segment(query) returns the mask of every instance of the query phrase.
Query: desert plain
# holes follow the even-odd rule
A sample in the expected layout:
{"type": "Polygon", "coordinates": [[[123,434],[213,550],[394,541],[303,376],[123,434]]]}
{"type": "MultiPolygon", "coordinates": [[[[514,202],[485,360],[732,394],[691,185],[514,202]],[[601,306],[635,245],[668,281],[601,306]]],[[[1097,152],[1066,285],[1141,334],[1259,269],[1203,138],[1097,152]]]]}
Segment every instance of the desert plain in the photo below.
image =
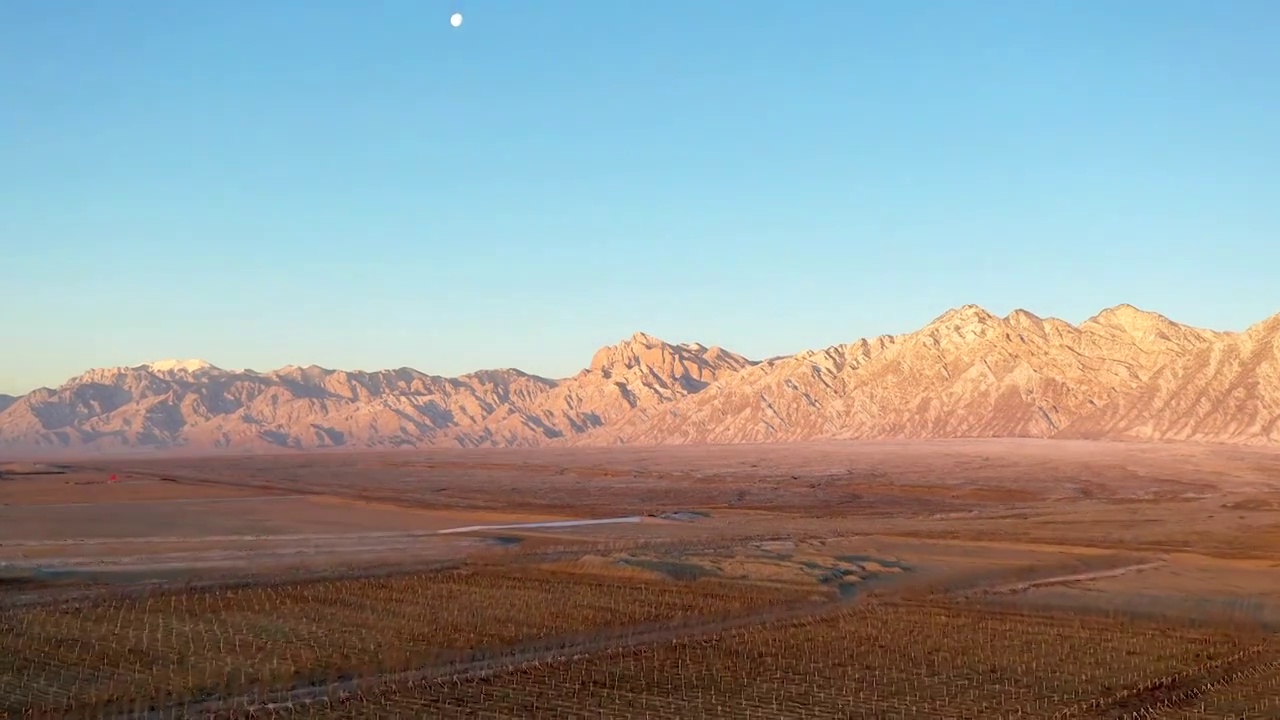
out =
{"type": "Polygon", "coordinates": [[[1280,451],[1266,447],[1028,439],[833,441],[757,445],[426,450],[6,463],[0,466],[0,717],[741,717],[745,718],[1280,717],[1280,451]]]}

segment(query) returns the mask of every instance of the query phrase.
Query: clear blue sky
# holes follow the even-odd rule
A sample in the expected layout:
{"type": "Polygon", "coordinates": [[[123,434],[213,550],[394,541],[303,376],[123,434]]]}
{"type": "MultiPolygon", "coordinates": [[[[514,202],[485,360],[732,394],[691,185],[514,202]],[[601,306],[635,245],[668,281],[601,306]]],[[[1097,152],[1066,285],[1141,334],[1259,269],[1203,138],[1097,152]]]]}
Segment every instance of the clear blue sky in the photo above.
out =
{"type": "Polygon", "coordinates": [[[290,363],[369,369],[407,365],[444,374],[508,365],[555,377],[574,373],[598,347],[642,330],[672,340],[718,344],[759,357],[915,329],[947,308],[973,301],[1001,314],[1017,307],[1078,322],[1103,307],[1127,301],[1197,325],[1239,330],[1280,310],[1280,4],[1272,0],[827,0],[804,2],[629,0],[274,0],[267,2],[0,0],[0,343],[0,393],[58,384],[88,367],[196,356],[229,368],[267,369],[290,363]],[[467,18],[457,31],[447,21],[456,8],[467,18]]]}

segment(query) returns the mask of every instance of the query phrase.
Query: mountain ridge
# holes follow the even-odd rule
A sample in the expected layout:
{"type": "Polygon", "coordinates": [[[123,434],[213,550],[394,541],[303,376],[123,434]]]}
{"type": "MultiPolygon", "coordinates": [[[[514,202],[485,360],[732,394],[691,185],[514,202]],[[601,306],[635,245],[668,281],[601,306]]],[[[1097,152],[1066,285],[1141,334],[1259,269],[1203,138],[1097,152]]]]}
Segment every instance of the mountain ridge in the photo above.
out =
{"type": "Polygon", "coordinates": [[[1184,440],[1238,444],[1280,444],[1280,313],[1241,332],[1221,332],[1180,324],[1162,315],[1125,304],[1105,309],[1077,325],[1019,308],[1001,317],[973,304],[947,310],[917,330],[759,360],[701,343],[670,343],[642,332],[596,351],[582,372],[556,380],[509,368],[479,370],[453,378],[405,368],[370,371],[288,366],[269,371],[226,370],[204,360],[163,360],[136,366],[90,369],[55,388],[40,388],[17,398],[0,395],[0,456],[72,452],[199,451],[253,451],[266,449],[363,448],[779,442],[824,439],[987,437],[1095,438],[1125,440],[1184,440]]]}

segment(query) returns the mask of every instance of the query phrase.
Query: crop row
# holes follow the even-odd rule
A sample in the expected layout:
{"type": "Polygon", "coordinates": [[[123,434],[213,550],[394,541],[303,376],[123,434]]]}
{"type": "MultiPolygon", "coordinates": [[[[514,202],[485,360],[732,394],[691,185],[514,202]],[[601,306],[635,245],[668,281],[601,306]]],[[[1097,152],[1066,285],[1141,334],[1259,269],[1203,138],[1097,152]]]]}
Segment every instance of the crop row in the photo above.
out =
{"type": "MultiPolygon", "coordinates": [[[[1280,718],[1280,650],[1273,650],[1268,660],[1259,664],[1236,669],[1199,686],[1192,687],[1176,705],[1158,709],[1154,715],[1147,715],[1162,720],[1201,720],[1205,718],[1247,719],[1280,718]]],[[[1139,713],[1131,713],[1132,720],[1142,717],[1139,713]]]]}
{"type": "Polygon", "coordinates": [[[408,670],[498,652],[509,646],[591,631],[742,613],[799,598],[798,594],[712,584],[627,583],[568,577],[507,576],[493,572],[453,570],[438,573],[99,599],[91,602],[11,609],[0,614],[0,712],[87,712],[155,704],[173,704],[408,670]]]}
{"type": "Polygon", "coordinates": [[[1220,689],[1246,678],[1264,683],[1267,670],[1260,657],[1275,650],[1251,635],[1117,623],[1066,616],[1039,617],[949,606],[866,604],[820,620],[727,631],[707,638],[680,640],[522,668],[495,675],[426,681],[370,693],[361,699],[341,699],[278,710],[280,714],[306,718],[421,717],[637,718],[642,717],[771,718],[1100,718],[1139,717],[1155,708],[1172,709],[1181,698],[1166,689],[1202,685],[1207,677],[1220,689]]]}

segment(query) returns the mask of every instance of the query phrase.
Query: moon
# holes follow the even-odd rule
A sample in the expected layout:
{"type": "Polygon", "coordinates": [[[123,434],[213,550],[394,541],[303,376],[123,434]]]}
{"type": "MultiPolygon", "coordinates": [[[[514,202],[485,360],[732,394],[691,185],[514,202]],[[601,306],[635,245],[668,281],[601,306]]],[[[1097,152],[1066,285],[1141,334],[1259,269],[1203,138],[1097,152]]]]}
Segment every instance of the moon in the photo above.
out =
{"type": "Polygon", "coordinates": [[[461,13],[456,12],[451,15],[450,20],[451,26],[456,28],[460,26],[463,21],[463,17],[461,13]]]}

